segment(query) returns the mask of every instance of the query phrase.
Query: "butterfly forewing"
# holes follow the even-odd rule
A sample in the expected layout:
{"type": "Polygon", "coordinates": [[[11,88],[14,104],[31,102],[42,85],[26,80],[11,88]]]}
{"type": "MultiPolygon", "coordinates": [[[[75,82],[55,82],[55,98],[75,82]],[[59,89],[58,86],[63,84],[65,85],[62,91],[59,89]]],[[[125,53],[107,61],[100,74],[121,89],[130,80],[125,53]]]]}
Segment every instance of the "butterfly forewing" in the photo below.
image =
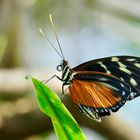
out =
{"type": "Polygon", "coordinates": [[[101,72],[112,75],[118,78],[122,81],[126,82],[131,88],[131,92],[129,98],[128,96],[128,100],[134,99],[136,97],[140,95],[140,59],[139,57],[127,56],[111,56],[113,57],[101,58],[103,59],[98,59],[84,63],[72,69],[75,71],[96,71],[101,72]]]}

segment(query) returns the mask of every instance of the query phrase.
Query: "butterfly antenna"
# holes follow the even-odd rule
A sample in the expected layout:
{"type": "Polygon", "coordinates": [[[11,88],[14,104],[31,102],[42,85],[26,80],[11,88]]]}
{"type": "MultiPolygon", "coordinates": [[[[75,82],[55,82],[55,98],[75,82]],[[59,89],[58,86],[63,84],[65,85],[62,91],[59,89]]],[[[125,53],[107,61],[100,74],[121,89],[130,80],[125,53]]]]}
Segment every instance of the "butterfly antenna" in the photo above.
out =
{"type": "Polygon", "coordinates": [[[41,28],[39,28],[40,33],[45,37],[50,44],[58,54],[63,60],[64,58],[63,54],[61,55],[54,45],[52,43],[48,38],[46,32],[45,34],[41,28]]]}
{"type": "Polygon", "coordinates": [[[63,57],[63,59],[65,59],[61,46],[59,41],[55,27],[53,23],[53,22],[51,14],[50,14],[49,18],[50,16],[50,20],[52,27],[53,28],[56,39],[60,50],[63,57]]]}

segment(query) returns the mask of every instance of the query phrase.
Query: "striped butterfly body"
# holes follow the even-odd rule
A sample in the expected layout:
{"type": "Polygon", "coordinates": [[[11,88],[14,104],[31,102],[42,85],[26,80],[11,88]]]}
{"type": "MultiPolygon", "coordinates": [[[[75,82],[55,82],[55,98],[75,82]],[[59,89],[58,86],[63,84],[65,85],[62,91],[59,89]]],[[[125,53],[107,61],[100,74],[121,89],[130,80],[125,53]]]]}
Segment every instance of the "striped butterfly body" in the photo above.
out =
{"type": "Polygon", "coordinates": [[[75,105],[79,108],[81,112],[92,119],[93,119],[100,122],[102,117],[111,115],[111,112],[115,112],[119,110],[125,103],[127,101],[131,100],[140,95],[140,59],[139,57],[127,56],[112,56],[114,57],[110,57],[98,59],[83,63],[78,66],[74,68],[70,68],[67,61],[66,60],[62,60],[61,64],[57,67],[58,71],[62,71],[62,78],[59,78],[63,83],[62,87],[64,88],[64,86],[69,85],[69,89],[70,95],[75,105]]]}
{"type": "MultiPolygon", "coordinates": [[[[58,44],[59,50],[52,44],[48,38],[46,38],[51,45],[57,53],[62,59],[62,62],[57,66],[57,70],[62,72],[62,76],[61,78],[55,75],[50,78],[50,79],[56,76],[57,78],[63,82],[62,87],[62,91],[64,95],[64,87],[68,84],[69,88],[70,95],[74,103],[79,109],[81,112],[90,118],[100,122],[102,117],[111,115],[111,112],[115,112],[119,110],[126,102],[127,101],[131,100],[139,96],[140,94],[140,59],[139,57],[129,56],[115,56],[98,59],[83,63],[78,66],[74,68],[70,68],[65,58],[58,39],[51,15],[50,16],[50,21],[54,31],[56,39],[58,44]]],[[[40,29],[41,33],[46,36],[46,34],[40,29]]]]}

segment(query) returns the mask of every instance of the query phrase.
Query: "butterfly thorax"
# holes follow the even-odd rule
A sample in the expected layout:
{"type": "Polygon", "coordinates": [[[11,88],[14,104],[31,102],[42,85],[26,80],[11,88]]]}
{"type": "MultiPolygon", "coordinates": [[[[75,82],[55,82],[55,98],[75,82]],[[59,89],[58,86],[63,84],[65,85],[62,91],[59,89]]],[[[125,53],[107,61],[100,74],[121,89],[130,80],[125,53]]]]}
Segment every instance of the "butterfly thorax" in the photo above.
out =
{"type": "Polygon", "coordinates": [[[73,78],[73,72],[69,65],[68,66],[68,61],[64,60],[61,61],[63,62],[59,63],[61,64],[57,66],[57,70],[60,71],[62,71],[62,75],[61,79],[64,83],[64,85],[69,85],[71,82],[73,78]]]}

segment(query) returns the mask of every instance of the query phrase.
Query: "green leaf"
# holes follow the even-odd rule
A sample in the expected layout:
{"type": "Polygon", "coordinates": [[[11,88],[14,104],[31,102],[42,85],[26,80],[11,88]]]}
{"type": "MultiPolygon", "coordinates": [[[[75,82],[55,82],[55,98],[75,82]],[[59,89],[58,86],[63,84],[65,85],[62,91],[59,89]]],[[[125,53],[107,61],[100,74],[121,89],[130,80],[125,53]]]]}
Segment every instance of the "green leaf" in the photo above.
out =
{"type": "Polygon", "coordinates": [[[32,78],[33,83],[35,88],[37,98],[39,106],[40,106],[40,110],[45,114],[51,118],[55,131],[56,135],[58,139],[59,140],[86,140],[86,139],[80,128],[72,116],[68,111],[59,98],[55,93],[44,84],[40,81],[36,79],[32,78]]]}

